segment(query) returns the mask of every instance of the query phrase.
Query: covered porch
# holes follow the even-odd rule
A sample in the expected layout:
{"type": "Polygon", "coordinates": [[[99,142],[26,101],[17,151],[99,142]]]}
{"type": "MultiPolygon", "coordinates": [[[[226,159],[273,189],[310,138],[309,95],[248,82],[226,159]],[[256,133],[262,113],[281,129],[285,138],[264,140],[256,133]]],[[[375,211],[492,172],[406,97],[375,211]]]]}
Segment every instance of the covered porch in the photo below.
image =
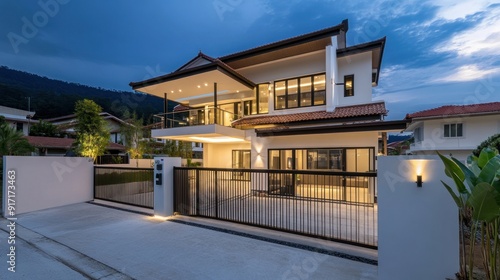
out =
{"type": "Polygon", "coordinates": [[[198,56],[177,70],[169,74],[138,82],[129,83],[134,90],[159,97],[164,99],[164,112],[155,116],[157,121],[161,124],[160,128],[152,130],[152,136],[156,138],[206,143],[236,143],[245,141],[244,131],[230,127],[232,122],[239,118],[238,110],[229,110],[220,106],[220,101],[224,103],[251,100],[254,96],[255,84],[219,60],[208,57],[200,52],[198,56]],[[169,112],[168,106],[168,100],[179,104],[181,109],[169,112]]]}

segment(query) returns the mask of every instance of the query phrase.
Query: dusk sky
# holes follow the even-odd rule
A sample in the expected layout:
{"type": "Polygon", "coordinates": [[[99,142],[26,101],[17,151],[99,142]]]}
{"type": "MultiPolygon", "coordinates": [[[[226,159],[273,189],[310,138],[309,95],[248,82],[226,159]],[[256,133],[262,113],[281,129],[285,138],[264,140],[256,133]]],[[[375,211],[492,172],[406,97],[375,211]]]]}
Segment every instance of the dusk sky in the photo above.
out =
{"type": "Polygon", "coordinates": [[[155,0],[146,1],[118,0],[108,1],[88,0],[82,1],[70,0],[10,1],[0,1],[0,65],[56,79],[110,89],[130,91],[129,82],[141,80],[173,71],[202,51],[213,58],[340,24],[343,19],[349,19],[348,46],[387,37],[379,84],[374,90],[374,100],[385,100],[390,111],[387,119],[403,119],[405,114],[446,104],[467,104],[500,101],[500,2],[484,0],[451,1],[447,0],[390,1],[380,0],[367,1],[299,0],[280,1],[258,0],[173,1],[155,0]]]}

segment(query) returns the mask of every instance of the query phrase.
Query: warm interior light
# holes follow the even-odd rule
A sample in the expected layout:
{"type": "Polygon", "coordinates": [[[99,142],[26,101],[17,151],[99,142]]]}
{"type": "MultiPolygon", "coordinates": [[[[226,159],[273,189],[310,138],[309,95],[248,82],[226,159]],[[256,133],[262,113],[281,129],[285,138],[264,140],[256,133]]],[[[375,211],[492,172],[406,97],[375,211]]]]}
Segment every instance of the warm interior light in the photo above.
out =
{"type": "Polygon", "coordinates": [[[204,83],[204,86],[208,86],[208,83],[204,83]]]}
{"type": "Polygon", "coordinates": [[[219,143],[238,142],[243,142],[244,140],[242,139],[224,136],[220,136],[222,137],[189,137],[190,139],[197,140],[202,142],[215,143],[219,143]]]}
{"type": "Polygon", "coordinates": [[[199,85],[197,85],[197,88],[201,88],[201,86],[199,85]]]}

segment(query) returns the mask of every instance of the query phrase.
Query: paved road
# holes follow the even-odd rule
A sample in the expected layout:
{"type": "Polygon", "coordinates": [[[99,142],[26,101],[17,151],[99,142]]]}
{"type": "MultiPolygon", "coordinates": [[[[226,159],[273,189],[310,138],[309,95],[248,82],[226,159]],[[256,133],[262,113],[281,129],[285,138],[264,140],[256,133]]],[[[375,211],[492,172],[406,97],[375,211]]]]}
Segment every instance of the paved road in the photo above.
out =
{"type": "Polygon", "coordinates": [[[16,231],[16,273],[11,273],[7,270],[8,238],[7,220],[0,220],[1,227],[0,234],[0,279],[7,279],[169,279],[377,279],[377,267],[369,264],[250,238],[180,223],[85,203],[83,203],[19,215],[16,231]]]}

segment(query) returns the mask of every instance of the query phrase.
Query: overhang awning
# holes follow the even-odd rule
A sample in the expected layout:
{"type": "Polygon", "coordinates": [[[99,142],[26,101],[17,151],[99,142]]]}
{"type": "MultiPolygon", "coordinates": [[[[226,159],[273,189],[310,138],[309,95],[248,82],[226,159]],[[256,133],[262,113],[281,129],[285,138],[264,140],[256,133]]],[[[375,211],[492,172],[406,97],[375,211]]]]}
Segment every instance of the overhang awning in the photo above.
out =
{"type": "Polygon", "coordinates": [[[207,125],[184,127],[180,127],[161,129],[152,129],[152,137],[160,139],[178,140],[192,142],[211,143],[215,144],[220,143],[239,143],[248,142],[245,138],[245,131],[215,124],[207,125]]]}
{"type": "Polygon", "coordinates": [[[376,121],[356,123],[344,124],[331,125],[308,127],[280,127],[261,129],[256,129],[255,131],[258,137],[271,137],[280,136],[320,134],[353,132],[374,131],[384,132],[393,131],[399,131],[404,130],[410,121],[406,120],[400,120],[396,121],[376,121]]]}
{"type": "Polygon", "coordinates": [[[232,94],[246,91],[253,90],[256,85],[251,81],[235,71],[230,67],[219,60],[214,61],[203,65],[181,70],[165,75],[139,82],[133,82],[129,84],[135,90],[163,98],[166,92],[169,100],[186,104],[190,100],[200,98],[213,96],[214,92],[214,83],[217,83],[217,95],[232,94]]]}

